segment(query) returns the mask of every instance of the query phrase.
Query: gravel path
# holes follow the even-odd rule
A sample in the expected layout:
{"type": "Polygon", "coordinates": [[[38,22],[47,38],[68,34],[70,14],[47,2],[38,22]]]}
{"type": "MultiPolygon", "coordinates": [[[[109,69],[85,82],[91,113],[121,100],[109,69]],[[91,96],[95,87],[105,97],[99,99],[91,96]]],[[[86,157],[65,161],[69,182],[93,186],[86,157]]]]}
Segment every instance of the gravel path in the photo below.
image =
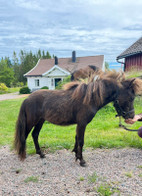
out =
{"type": "Polygon", "coordinates": [[[94,150],[88,149],[84,151],[84,157],[87,162],[87,167],[80,167],[78,162],[75,163],[74,154],[67,150],[60,150],[53,154],[46,154],[46,159],[40,159],[38,155],[28,155],[24,162],[20,162],[14,152],[10,151],[8,146],[4,146],[0,148],[0,195],[3,196],[11,195],[14,196],[26,196],[30,195],[35,196],[52,196],[56,195],[63,196],[69,195],[70,196],[88,196],[100,195],[97,191],[101,187],[109,186],[111,191],[114,192],[112,195],[137,196],[142,196],[142,150],[138,149],[129,148],[125,149],[100,149],[94,150]]]}
{"type": "Polygon", "coordinates": [[[26,97],[27,95],[28,94],[19,95],[19,94],[17,91],[16,93],[12,93],[4,94],[0,95],[0,101],[12,99],[18,99],[16,98],[26,97]]]}

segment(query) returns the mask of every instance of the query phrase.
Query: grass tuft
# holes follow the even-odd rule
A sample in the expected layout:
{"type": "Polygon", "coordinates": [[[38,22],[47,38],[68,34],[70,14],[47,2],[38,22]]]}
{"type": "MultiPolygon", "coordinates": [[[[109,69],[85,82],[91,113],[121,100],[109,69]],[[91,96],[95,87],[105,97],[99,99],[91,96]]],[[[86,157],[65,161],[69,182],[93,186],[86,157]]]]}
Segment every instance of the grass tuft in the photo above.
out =
{"type": "Polygon", "coordinates": [[[137,166],[137,168],[142,169],[142,165],[138,165],[140,166],[137,166]]]}
{"type": "Polygon", "coordinates": [[[28,177],[23,181],[26,183],[32,182],[37,183],[38,181],[38,177],[32,176],[28,177]]]}
{"type": "Polygon", "coordinates": [[[118,194],[116,195],[120,195],[120,191],[117,189],[110,186],[109,184],[105,183],[106,184],[101,184],[96,188],[95,189],[99,194],[101,196],[110,196],[116,193],[118,194]]]}
{"type": "Polygon", "coordinates": [[[84,181],[85,180],[83,176],[82,175],[79,179],[79,181],[84,181]]]}
{"type": "Polygon", "coordinates": [[[132,172],[126,172],[125,175],[126,176],[129,178],[132,178],[133,176],[132,172]]]}
{"type": "Polygon", "coordinates": [[[88,176],[88,179],[89,183],[95,183],[98,178],[97,174],[96,173],[95,171],[92,175],[88,176]]]}

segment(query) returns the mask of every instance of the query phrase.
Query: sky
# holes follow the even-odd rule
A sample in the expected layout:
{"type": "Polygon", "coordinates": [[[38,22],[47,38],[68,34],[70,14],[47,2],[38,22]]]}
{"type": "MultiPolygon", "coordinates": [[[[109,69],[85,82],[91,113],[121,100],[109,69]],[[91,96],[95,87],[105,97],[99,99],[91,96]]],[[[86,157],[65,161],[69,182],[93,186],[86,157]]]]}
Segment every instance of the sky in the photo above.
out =
{"type": "Polygon", "coordinates": [[[107,62],[116,62],[116,57],[142,36],[142,0],[64,0],[8,0],[10,1],[0,0],[0,58],[7,56],[12,57],[14,50],[17,54],[22,50],[36,52],[40,49],[47,51],[52,55],[59,57],[69,57],[72,55],[72,51],[75,50],[77,56],[87,56],[104,55],[107,62]]]}

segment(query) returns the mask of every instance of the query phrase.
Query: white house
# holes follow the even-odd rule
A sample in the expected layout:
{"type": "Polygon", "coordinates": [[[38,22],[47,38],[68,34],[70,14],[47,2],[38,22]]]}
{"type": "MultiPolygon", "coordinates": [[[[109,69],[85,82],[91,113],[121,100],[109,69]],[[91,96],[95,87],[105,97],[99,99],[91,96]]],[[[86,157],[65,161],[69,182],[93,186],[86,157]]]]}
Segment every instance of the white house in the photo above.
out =
{"type": "Polygon", "coordinates": [[[45,86],[46,86],[50,89],[55,89],[55,86],[56,88],[58,82],[63,80],[66,77],[70,75],[76,70],[86,67],[88,65],[93,65],[97,66],[103,70],[105,69],[104,60],[104,56],[102,55],[97,56],[77,57],[75,51],[73,51],[72,56],[71,58],[59,58],[55,57],[55,59],[39,59],[36,66],[34,68],[24,75],[27,79],[28,87],[33,91],[37,90],[45,86]]]}

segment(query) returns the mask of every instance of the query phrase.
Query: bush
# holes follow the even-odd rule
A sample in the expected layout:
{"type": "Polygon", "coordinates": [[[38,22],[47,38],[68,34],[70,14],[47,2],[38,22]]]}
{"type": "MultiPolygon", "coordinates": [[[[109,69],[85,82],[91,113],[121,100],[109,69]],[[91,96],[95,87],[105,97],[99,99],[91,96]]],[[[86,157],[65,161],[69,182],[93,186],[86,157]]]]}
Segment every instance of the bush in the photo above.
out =
{"type": "Polygon", "coordinates": [[[0,93],[3,93],[8,91],[8,87],[3,83],[0,83],[0,93]]]}
{"type": "Polygon", "coordinates": [[[27,87],[22,87],[19,92],[21,94],[30,94],[31,92],[31,90],[27,87]]]}
{"type": "Polygon", "coordinates": [[[71,76],[69,76],[65,78],[63,79],[65,80],[58,82],[58,86],[57,84],[56,89],[62,89],[62,88],[66,83],[71,82],[71,76]]]}
{"type": "Polygon", "coordinates": [[[46,86],[45,86],[40,89],[50,89],[46,86]]]}
{"type": "Polygon", "coordinates": [[[11,87],[23,87],[24,85],[24,83],[23,82],[19,82],[15,81],[11,83],[11,87]]]}

